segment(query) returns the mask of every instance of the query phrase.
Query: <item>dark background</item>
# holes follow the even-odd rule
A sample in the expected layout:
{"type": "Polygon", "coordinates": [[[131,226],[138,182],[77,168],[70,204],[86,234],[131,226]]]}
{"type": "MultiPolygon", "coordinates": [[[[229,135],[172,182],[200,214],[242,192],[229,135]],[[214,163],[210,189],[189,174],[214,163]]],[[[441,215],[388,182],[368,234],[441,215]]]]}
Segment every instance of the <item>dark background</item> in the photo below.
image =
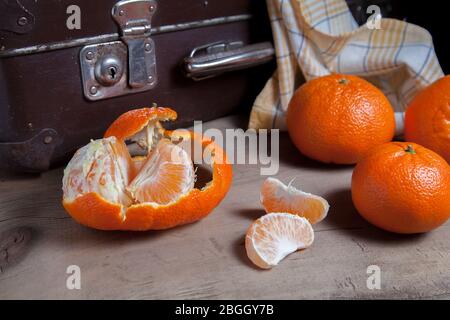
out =
{"type": "Polygon", "coordinates": [[[450,52],[449,39],[449,9],[447,1],[430,1],[418,3],[417,2],[401,0],[395,0],[393,15],[401,15],[405,17],[408,22],[414,23],[428,30],[432,35],[437,55],[445,74],[450,73],[450,61],[449,56],[450,52]]]}

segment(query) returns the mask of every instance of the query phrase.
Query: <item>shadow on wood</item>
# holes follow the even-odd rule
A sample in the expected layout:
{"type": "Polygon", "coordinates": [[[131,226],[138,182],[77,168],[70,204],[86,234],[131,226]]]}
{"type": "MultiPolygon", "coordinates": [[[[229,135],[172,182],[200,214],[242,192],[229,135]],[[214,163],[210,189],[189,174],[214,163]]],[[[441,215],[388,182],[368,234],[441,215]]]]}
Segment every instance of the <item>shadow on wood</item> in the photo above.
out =
{"type": "Polygon", "coordinates": [[[405,242],[409,242],[418,241],[427,235],[423,234],[414,234],[408,235],[391,233],[378,228],[370,224],[361,217],[354,206],[352,201],[350,189],[339,189],[325,196],[330,204],[330,210],[328,216],[325,221],[335,229],[347,234],[351,240],[356,241],[360,240],[361,241],[371,243],[376,243],[391,246],[400,245],[405,242]]]}

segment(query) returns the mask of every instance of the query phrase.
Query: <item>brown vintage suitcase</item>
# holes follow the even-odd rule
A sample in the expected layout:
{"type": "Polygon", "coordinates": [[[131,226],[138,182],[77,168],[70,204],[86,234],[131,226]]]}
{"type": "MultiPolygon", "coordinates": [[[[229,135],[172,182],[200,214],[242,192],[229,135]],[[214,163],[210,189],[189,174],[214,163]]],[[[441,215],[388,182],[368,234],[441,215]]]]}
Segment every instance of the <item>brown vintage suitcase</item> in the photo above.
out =
{"type": "Polygon", "coordinates": [[[264,1],[258,0],[122,0],[91,1],[87,0],[0,0],[0,167],[10,170],[29,171],[43,171],[71,155],[76,148],[87,143],[92,138],[100,137],[108,125],[119,115],[128,109],[152,105],[171,106],[179,113],[178,126],[190,125],[193,120],[208,120],[250,107],[254,99],[274,69],[274,52],[271,42],[271,30],[264,1]]]}

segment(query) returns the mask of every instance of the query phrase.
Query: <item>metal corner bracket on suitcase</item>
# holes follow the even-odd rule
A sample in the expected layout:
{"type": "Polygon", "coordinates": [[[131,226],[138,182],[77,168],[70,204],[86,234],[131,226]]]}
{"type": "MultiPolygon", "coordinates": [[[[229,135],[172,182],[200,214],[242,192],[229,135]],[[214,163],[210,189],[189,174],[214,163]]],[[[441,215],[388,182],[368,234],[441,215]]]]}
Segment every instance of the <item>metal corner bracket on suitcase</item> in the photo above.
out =
{"type": "MultiPolygon", "coordinates": [[[[202,28],[248,20],[252,16],[247,14],[214,17],[209,19],[152,27],[152,19],[158,10],[157,0],[123,0],[115,3],[111,9],[111,18],[118,27],[118,32],[81,39],[71,39],[66,41],[4,49],[0,49],[0,58],[17,57],[79,47],[79,60],[81,85],[80,91],[87,101],[94,102],[110,98],[146,92],[158,87],[157,58],[153,36],[173,32],[181,32],[195,28],[202,28]]],[[[263,42],[247,45],[241,40],[230,40],[229,35],[227,40],[211,42],[207,42],[190,50],[190,54],[180,61],[179,70],[186,78],[196,81],[212,78],[227,72],[254,67],[272,60],[275,54],[272,42],[263,42]]],[[[64,136],[60,130],[64,130],[57,126],[53,128],[49,124],[48,128],[41,128],[31,137],[17,141],[8,139],[0,142],[0,168],[15,171],[41,172],[47,170],[53,162],[54,156],[65,142],[64,136]]],[[[18,37],[33,30],[37,18],[18,1],[2,1],[6,11],[2,13],[9,20],[0,25],[0,29],[14,33],[18,37]],[[24,25],[20,22],[26,18],[28,23],[24,25]]],[[[161,68],[160,72],[167,72],[161,68]]]]}

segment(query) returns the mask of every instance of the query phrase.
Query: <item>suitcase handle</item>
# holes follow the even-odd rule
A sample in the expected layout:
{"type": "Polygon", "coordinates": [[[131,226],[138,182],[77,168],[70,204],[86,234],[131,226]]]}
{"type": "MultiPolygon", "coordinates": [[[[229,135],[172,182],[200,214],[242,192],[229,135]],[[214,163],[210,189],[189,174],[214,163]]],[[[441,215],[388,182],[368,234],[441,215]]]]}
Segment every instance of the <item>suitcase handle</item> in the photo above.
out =
{"type": "Polygon", "coordinates": [[[252,67],[271,61],[275,53],[273,46],[270,42],[265,42],[244,46],[242,42],[218,42],[198,47],[193,49],[188,57],[184,59],[184,72],[187,77],[192,79],[198,81],[217,76],[226,72],[245,69],[252,67]]]}

